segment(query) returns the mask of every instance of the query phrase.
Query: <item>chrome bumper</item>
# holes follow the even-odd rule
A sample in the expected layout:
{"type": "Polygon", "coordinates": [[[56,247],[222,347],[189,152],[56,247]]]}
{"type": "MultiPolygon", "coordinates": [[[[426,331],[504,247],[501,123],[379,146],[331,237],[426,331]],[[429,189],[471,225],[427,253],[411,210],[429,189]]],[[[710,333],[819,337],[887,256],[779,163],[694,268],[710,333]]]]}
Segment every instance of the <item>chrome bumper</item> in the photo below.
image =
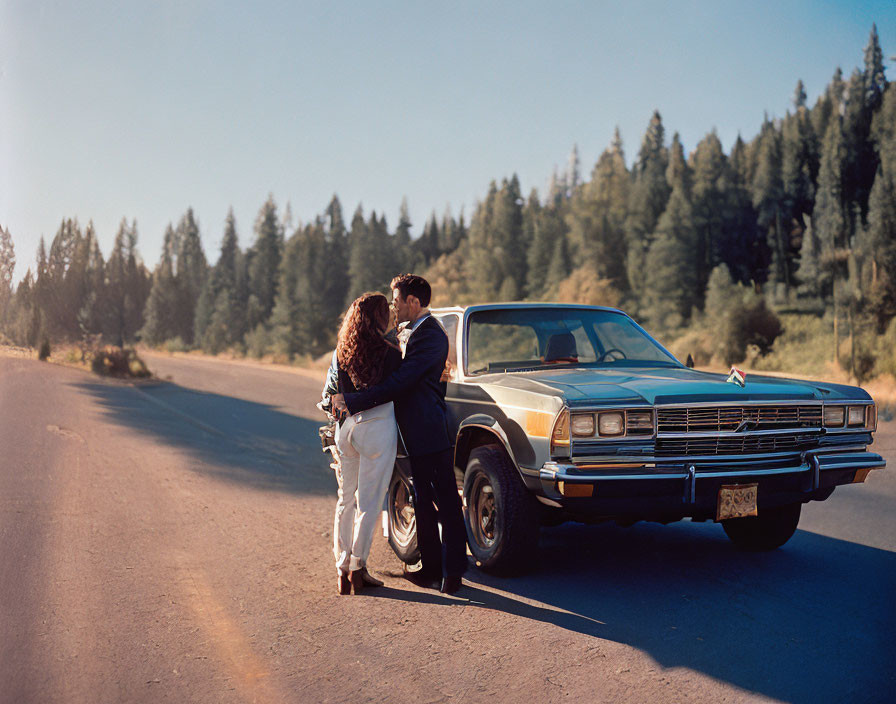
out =
{"type": "Polygon", "coordinates": [[[550,461],[538,470],[543,496],[553,502],[570,498],[600,495],[599,486],[606,483],[628,482],[656,484],[679,483],[685,503],[693,502],[701,480],[759,481],[763,478],[783,475],[804,476],[805,492],[813,492],[823,485],[825,472],[869,470],[883,468],[887,463],[880,455],[866,451],[844,452],[822,454],[817,451],[804,453],[799,463],[792,466],[764,467],[757,463],[741,464],[734,462],[727,465],[722,457],[711,462],[697,461],[646,463],[640,466],[633,463],[622,470],[610,460],[604,469],[598,463],[590,463],[586,466],[550,461]]]}

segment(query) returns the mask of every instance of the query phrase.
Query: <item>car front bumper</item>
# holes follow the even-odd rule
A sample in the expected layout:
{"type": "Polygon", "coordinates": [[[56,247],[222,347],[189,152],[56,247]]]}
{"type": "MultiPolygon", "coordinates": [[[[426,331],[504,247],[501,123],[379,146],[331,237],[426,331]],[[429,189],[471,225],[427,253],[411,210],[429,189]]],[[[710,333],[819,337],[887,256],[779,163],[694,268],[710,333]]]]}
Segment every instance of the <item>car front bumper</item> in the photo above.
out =
{"type": "Polygon", "coordinates": [[[884,467],[887,462],[879,455],[864,450],[832,453],[808,452],[791,462],[763,462],[759,460],[726,463],[721,458],[710,461],[686,461],[623,465],[594,463],[586,465],[550,461],[539,470],[541,501],[548,505],[563,509],[584,519],[623,518],[627,520],[676,520],[687,517],[703,520],[715,517],[719,492],[723,485],[758,483],[758,509],[814,500],[825,500],[838,485],[863,482],[870,470],[884,467]]]}

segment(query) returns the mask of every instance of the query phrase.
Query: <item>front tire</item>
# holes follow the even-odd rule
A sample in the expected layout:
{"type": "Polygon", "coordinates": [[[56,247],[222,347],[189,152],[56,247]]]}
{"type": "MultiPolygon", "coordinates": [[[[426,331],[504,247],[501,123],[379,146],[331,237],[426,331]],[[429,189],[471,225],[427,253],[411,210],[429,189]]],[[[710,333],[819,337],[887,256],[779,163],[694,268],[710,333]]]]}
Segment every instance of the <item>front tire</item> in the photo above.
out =
{"type": "Polygon", "coordinates": [[[797,503],[764,510],[757,516],[729,519],[722,522],[722,526],[729,538],[740,548],[751,551],[770,551],[783,545],[791,538],[797,527],[801,512],[801,503],[797,503]]]}
{"type": "Polygon", "coordinates": [[[417,563],[420,559],[420,553],[417,542],[416,523],[413,501],[412,481],[409,473],[399,460],[395,464],[387,495],[388,543],[400,560],[409,565],[417,563]]]}
{"type": "Polygon", "coordinates": [[[479,567],[486,571],[515,572],[530,564],[537,553],[539,526],[538,504],[523,485],[515,469],[503,449],[495,446],[481,446],[473,449],[468,460],[464,481],[464,520],[470,549],[479,567]]]}

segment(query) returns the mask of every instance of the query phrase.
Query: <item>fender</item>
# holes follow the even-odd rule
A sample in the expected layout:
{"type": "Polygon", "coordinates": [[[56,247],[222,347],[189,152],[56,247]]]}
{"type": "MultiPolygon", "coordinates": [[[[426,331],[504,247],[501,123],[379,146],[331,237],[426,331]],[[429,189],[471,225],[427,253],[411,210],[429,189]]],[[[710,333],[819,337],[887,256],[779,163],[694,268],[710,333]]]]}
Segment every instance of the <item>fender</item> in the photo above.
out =
{"type": "Polygon", "coordinates": [[[470,444],[472,439],[477,432],[489,433],[503,448],[507,453],[518,472],[520,472],[516,457],[507,434],[496,419],[486,414],[474,414],[464,419],[459,426],[455,446],[454,465],[463,472],[471,449],[470,444]]]}

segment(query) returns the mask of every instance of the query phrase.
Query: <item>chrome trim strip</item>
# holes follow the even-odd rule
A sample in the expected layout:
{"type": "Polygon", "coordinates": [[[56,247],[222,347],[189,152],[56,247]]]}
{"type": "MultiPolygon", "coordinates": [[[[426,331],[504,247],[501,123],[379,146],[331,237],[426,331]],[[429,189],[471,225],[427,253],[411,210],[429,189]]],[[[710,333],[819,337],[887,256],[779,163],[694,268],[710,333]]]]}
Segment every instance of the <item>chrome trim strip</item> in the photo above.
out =
{"type": "MultiPolygon", "coordinates": [[[[659,480],[672,479],[683,480],[688,477],[687,463],[683,464],[681,470],[667,473],[631,474],[603,474],[596,472],[585,474],[573,474],[569,471],[579,469],[574,465],[548,462],[541,469],[539,474],[542,481],[569,481],[573,483],[591,483],[605,481],[636,480],[659,480]]],[[[730,468],[723,470],[696,471],[695,475],[696,479],[707,478],[729,478],[803,473],[812,470],[810,463],[804,461],[796,466],[773,468],[730,468]]],[[[826,455],[814,455],[819,461],[819,472],[844,469],[883,468],[887,461],[876,455],[861,457],[854,455],[852,461],[834,462],[824,462],[826,455]]]]}
{"type": "Polygon", "coordinates": [[[823,446],[814,448],[810,450],[796,450],[778,453],[764,453],[745,455],[710,455],[706,456],[690,455],[685,456],[625,455],[579,455],[574,457],[571,466],[578,464],[590,464],[627,462],[667,464],[687,463],[693,461],[708,461],[716,463],[721,462],[725,463],[743,461],[760,461],[771,458],[799,455],[805,452],[811,452],[817,454],[821,457],[840,452],[867,452],[867,445],[846,445],[844,446],[823,446]]]}
{"type": "MultiPolygon", "coordinates": [[[[685,410],[696,407],[706,407],[753,406],[759,405],[774,406],[822,406],[825,402],[821,400],[808,399],[802,400],[777,400],[768,399],[764,400],[740,400],[695,402],[667,404],[655,404],[656,410],[685,410]]],[[[828,402],[832,404],[858,405],[872,403],[866,400],[852,402],[846,401],[828,402]]]]}
{"type": "Polygon", "coordinates": [[[824,432],[824,428],[812,427],[809,428],[799,427],[793,428],[784,428],[768,430],[758,430],[741,432],[731,431],[698,431],[682,433],[681,432],[671,433],[658,433],[657,440],[693,439],[744,438],[754,436],[787,435],[798,434],[809,434],[813,433],[820,434],[824,432]]]}

